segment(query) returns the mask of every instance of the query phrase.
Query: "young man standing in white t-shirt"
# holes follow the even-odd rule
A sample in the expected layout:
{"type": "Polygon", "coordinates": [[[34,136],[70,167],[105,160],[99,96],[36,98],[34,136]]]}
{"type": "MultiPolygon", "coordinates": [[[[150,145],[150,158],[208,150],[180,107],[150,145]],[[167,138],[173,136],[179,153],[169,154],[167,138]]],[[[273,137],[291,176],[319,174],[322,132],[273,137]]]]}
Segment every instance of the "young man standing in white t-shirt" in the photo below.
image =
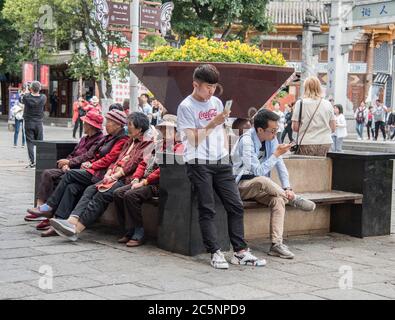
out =
{"type": "Polygon", "coordinates": [[[184,145],[184,159],[187,164],[187,170],[188,176],[198,195],[199,220],[203,241],[207,250],[211,255],[211,264],[214,268],[225,269],[229,267],[218,243],[217,232],[214,221],[215,213],[215,190],[223,203],[228,215],[228,228],[231,243],[235,252],[231,260],[231,264],[262,266],[266,265],[266,260],[260,260],[251,254],[244,239],[244,223],[243,219],[244,209],[236,183],[234,179],[227,149],[226,137],[224,127],[224,123],[230,112],[225,111],[222,103],[218,98],[213,96],[218,85],[219,79],[219,73],[215,66],[208,64],[197,66],[194,72],[193,79],[193,93],[183,100],[178,108],[177,117],[178,130],[181,134],[184,145]]]}

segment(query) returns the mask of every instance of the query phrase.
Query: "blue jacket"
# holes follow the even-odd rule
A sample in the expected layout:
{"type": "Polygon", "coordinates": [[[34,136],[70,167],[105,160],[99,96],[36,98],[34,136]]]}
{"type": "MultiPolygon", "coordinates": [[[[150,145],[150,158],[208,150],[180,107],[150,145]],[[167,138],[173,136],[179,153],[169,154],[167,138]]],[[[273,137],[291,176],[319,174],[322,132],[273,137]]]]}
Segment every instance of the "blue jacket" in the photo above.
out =
{"type": "Polygon", "coordinates": [[[251,128],[239,138],[232,152],[233,172],[236,177],[236,181],[238,184],[243,174],[244,175],[266,176],[270,177],[271,170],[276,167],[283,188],[290,188],[289,177],[288,171],[281,156],[278,159],[273,153],[276,149],[278,145],[277,137],[270,141],[265,141],[266,153],[265,157],[260,158],[260,150],[262,145],[256,133],[255,128],[251,128]]]}

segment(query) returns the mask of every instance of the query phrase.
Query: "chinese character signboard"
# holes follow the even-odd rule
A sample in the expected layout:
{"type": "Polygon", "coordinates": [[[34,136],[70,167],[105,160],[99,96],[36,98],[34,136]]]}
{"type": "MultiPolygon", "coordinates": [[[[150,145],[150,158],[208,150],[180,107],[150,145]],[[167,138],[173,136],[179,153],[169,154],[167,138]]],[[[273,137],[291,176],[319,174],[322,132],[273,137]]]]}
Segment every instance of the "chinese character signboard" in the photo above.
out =
{"type": "Polygon", "coordinates": [[[361,26],[378,24],[391,23],[395,22],[395,1],[383,1],[370,4],[364,4],[358,5],[353,8],[352,14],[353,22],[353,26],[361,26]]]}
{"type": "Polygon", "coordinates": [[[174,2],[165,2],[160,8],[156,8],[144,5],[140,9],[140,27],[150,29],[155,29],[161,31],[162,36],[165,36],[171,28],[171,22],[172,12],[174,8],[174,2]]]}
{"type": "Polygon", "coordinates": [[[140,27],[150,29],[155,29],[159,30],[160,28],[160,9],[144,5],[143,4],[140,8],[140,27]]]}
{"type": "Polygon", "coordinates": [[[34,63],[32,62],[24,62],[23,65],[22,79],[23,83],[31,82],[35,80],[34,77],[34,63]]]}
{"type": "Polygon", "coordinates": [[[8,112],[8,119],[9,121],[13,119],[12,113],[10,112],[13,106],[18,102],[19,98],[19,90],[18,88],[14,88],[10,87],[9,90],[9,95],[8,112]]]}
{"type": "Polygon", "coordinates": [[[39,78],[43,89],[49,89],[50,73],[50,69],[49,65],[40,65],[40,78],[39,78]]]}
{"type": "Polygon", "coordinates": [[[129,26],[130,24],[130,5],[126,3],[125,3],[108,2],[109,10],[109,24],[114,25],[124,25],[129,26]]]}

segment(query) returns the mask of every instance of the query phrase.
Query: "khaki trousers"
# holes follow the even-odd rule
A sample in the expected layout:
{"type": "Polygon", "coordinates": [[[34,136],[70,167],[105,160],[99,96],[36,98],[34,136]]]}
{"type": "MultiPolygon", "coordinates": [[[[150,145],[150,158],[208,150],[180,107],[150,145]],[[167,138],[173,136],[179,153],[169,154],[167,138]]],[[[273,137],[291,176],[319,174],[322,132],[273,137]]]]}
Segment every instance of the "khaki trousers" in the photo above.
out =
{"type": "Polygon", "coordinates": [[[270,230],[271,240],[273,244],[282,243],[283,235],[285,212],[285,206],[288,202],[284,191],[280,186],[273,182],[270,178],[261,176],[248,180],[241,180],[238,186],[242,200],[254,200],[269,207],[271,211],[270,224],[270,230]]]}

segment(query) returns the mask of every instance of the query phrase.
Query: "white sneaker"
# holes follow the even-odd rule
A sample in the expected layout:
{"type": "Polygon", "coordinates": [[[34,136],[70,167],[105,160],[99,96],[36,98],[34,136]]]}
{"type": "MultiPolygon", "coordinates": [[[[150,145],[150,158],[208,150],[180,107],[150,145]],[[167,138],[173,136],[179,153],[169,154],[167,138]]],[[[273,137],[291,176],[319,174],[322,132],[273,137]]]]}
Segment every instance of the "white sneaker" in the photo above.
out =
{"type": "Polygon", "coordinates": [[[290,251],[288,247],[282,243],[278,243],[271,246],[270,250],[267,255],[274,256],[286,259],[292,259],[294,258],[294,254],[290,251]]]}
{"type": "Polygon", "coordinates": [[[219,269],[228,269],[229,267],[229,265],[225,258],[224,254],[219,250],[216,251],[216,252],[211,255],[211,264],[214,268],[219,269]]]}
{"type": "Polygon", "coordinates": [[[316,207],[316,204],[312,201],[304,198],[299,195],[295,195],[295,197],[293,200],[289,201],[289,205],[290,205],[296,208],[300,209],[304,211],[314,211],[316,207]]]}
{"type": "Polygon", "coordinates": [[[266,265],[266,260],[264,259],[259,259],[252,254],[249,248],[246,250],[240,253],[234,253],[234,254],[231,260],[231,263],[237,265],[244,265],[262,267],[266,265]]]}

